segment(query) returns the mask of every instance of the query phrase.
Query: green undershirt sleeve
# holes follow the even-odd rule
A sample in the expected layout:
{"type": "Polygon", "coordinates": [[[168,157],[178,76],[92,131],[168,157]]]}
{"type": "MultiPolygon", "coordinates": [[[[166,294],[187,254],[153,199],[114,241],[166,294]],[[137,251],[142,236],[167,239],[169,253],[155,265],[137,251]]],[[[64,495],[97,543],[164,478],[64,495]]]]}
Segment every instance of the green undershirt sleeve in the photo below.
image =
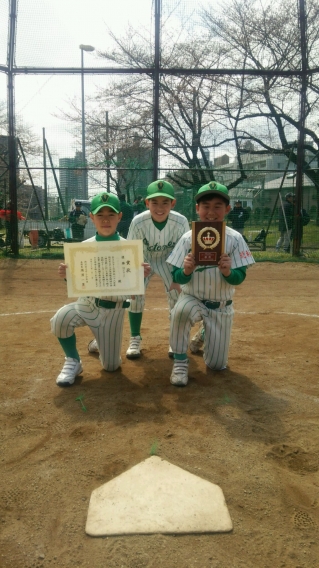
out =
{"type": "MultiPolygon", "coordinates": [[[[246,276],[246,267],[238,267],[240,268],[231,269],[231,273],[228,277],[222,276],[230,285],[239,285],[245,280],[246,276]]],[[[182,285],[187,283],[191,280],[192,274],[188,275],[185,275],[183,268],[178,268],[180,267],[173,266],[172,272],[173,282],[177,283],[182,285]]]]}
{"type": "Polygon", "coordinates": [[[178,268],[180,267],[173,266],[172,273],[173,282],[176,283],[180,284],[184,284],[188,283],[191,279],[192,274],[188,275],[185,275],[183,268],[178,268]]]}
{"type": "Polygon", "coordinates": [[[223,278],[230,284],[235,286],[240,284],[245,280],[246,276],[246,266],[242,266],[244,267],[234,268],[236,269],[231,269],[231,274],[227,277],[223,275],[223,278]]]}

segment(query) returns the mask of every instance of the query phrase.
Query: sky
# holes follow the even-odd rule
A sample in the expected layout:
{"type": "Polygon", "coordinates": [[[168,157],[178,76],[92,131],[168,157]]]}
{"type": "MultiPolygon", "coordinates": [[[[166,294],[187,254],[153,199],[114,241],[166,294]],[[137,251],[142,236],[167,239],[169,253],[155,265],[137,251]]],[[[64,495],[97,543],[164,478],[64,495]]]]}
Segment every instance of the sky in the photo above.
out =
{"type": "MultiPolygon", "coordinates": [[[[96,67],[105,66],[105,62],[99,59],[96,52],[104,49],[108,46],[107,27],[120,36],[129,25],[146,28],[152,35],[154,26],[152,12],[153,0],[118,0],[114,1],[106,0],[18,0],[18,11],[16,39],[16,58],[15,62],[17,66],[46,67],[81,67],[81,55],[80,44],[88,44],[94,46],[96,51],[91,53],[84,52],[84,66],[96,67]]],[[[81,96],[81,75],[49,75],[21,74],[15,76],[15,98],[16,116],[26,125],[30,125],[42,145],[42,129],[45,128],[48,143],[57,165],[58,158],[74,156],[76,150],[80,150],[69,128],[61,118],[61,110],[69,108],[69,102],[75,99],[80,106],[81,96]]],[[[6,64],[7,54],[7,28],[9,0],[0,0],[0,64],[6,64]]],[[[101,76],[85,75],[85,96],[89,96],[95,91],[95,85],[100,83],[101,76]]],[[[0,101],[6,101],[7,93],[7,79],[5,73],[0,73],[0,101]]]]}
{"type": "MultiPolygon", "coordinates": [[[[97,51],[105,49],[109,44],[107,33],[108,28],[118,36],[122,36],[128,26],[146,31],[151,37],[154,32],[154,0],[74,0],[18,0],[18,10],[16,44],[16,65],[32,67],[81,67],[81,55],[80,44],[94,45],[96,52],[84,53],[84,67],[105,66],[105,62],[97,57],[97,51]]],[[[70,127],[61,117],[62,111],[69,109],[70,101],[76,101],[79,107],[81,100],[81,75],[50,75],[18,74],[15,79],[15,95],[16,115],[25,125],[30,126],[42,145],[42,129],[45,128],[46,137],[57,166],[58,158],[73,157],[76,150],[81,150],[72,133],[70,127]]],[[[191,17],[198,4],[196,0],[164,0],[163,5],[163,21],[173,26],[176,18],[191,17]]],[[[6,64],[7,46],[6,40],[9,0],[0,0],[0,64],[6,64]]],[[[85,75],[85,97],[92,95],[97,86],[108,80],[107,76],[85,75]]],[[[5,74],[0,72],[0,100],[5,101],[7,88],[5,74]]]]}
{"type": "MultiPolygon", "coordinates": [[[[36,67],[81,67],[81,56],[80,43],[95,46],[96,52],[84,54],[84,66],[100,67],[106,64],[98,58],[96,51],[104,49],[107,45],[107,27],[120,36],[128,25],[143,26],[152,31],[152,0],[116,0],[116,4],[109,0],[18,0],[18,19],[16,45],[16,65],[36,67]]],[[[51,115],[58,110],[63,102],[76,97],[80,97],[81,81],[80,75],[67,76],[29,75],[16,75],[16,114],[23,114],[25,120],[46,126],[52,121],[51,115]]],[[[6,97],[6,79],[2,73],[1,99],[6,97]]],[[[6,63],[6,47],[1,46],[0,63],[6,63]]],[[[90,94],[91,77],[86,76],[86,94],[90,94]]],[[[0,0],[3,7],[4,0],[0,0]]]]}

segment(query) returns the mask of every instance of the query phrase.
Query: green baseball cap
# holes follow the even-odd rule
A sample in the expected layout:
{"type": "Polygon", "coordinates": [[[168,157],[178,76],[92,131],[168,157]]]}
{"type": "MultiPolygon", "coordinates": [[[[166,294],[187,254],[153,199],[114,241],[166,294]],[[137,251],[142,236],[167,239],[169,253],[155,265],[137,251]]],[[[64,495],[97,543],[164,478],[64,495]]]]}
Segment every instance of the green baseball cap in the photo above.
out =
{"type": "Polygon", "coordinates": [[[174,187],[168,182],[164,180],[158,180],[153,182],[148,186],[147,191],[146,199],[148,199],[163,196],[171,199],[175,199],[174,192],[174,187]]]}
{"type": "Polygon", "coordinates": [[[202,197],[206,195],[210,195],[214,194],[219,195],[226,199],[229,203],[230,202],[230,198],[229,196],[227,187],[217,182],[213,181],[201,187],[198,191],[195,197],[196,202],[197,201],[202,197]]]}
{"type": "Polygon", "coordinates": [[[116,213],[120,213],[121,209],[119,200],[117,196],[111,193],[104,193],[99,194],[93,198],[90,207],[90,212],[94,215],[103,207],[109,207],[115,211],[116,213]]]}

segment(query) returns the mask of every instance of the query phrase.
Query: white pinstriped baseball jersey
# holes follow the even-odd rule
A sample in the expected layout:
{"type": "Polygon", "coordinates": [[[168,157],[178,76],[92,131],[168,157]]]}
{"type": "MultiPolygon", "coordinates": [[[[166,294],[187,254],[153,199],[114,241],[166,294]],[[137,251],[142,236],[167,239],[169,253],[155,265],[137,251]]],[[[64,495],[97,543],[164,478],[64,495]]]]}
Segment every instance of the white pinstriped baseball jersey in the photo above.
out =
{"type": "MultiPolygon", "coordinates": [[[[196,268],[189,283],[182,285],[183,293],[192,295],[202,300],[225,301],[232,299],[234,292],[234,287],[226,282],[217,266],[201,266],[196,268]]],[[[237,268],[254,264],[254,259],[242,236],[236,231],[226,225],[226,235],[225,252],[231,257],[231,268],[237,268]]],[[[192,231],[188,231],[180,240],[167,260],[168,264],[178,267],[182,267],[185,257],[191,250],[192,231]]]]}
{"type": "MultiPolygon", "coordinates": [[[[227,363],[230,341],[234,310],[232,305],[225,306],[225,302],[232,299],[235,288],[224,279],[218,267],[204,266],[196,268],[189,283],[182,285],[182,291],[171,314],[170,335],[170,344],[174,353],[183,354],[187,352],[191,326],[202,319],[205,328],[204,359],[207,366],[214,370],[221,370],[225,368],[227,363]],[[206,300],[222,302],[221,306],[216,309],[209,309],[201,300],[206,300]]],[[[225,251],[231,258],[231,268],[237,268],[253,264],[254,260],[242,236],[233,229],[226,227],[226,236],[225,251]]],[[[167,261],[174,266],[182,268],[185,256],[191,251],[192,230],[182,237],[167,261]]]]}
{"type": "MultiPolygon", "coordinates": [[[[172,281],[171,269],[165,261],[182,235],[189,230],[189,224],[186,217],[172,210],[169,213],[167,222],[165,226],[161,231],[157,229],[152,219],[150,211],[148,210],[134,217],[131,223],[127,238],[129,240],[141,239],[143,242],[143,248],[144,260],[150,264],[152,271],[150,275],[145,281],[145,289],[146,289],[153,274],[155,273],[161,277],[164,283],[168,298],[170,308],[171,310],[177,299],[178,295],[176,290],[169,292],[172,281]]],[[[133,312],[142,312],[145,301],[145,296],[137,296],[131,303],[129,310],[133,312]]]]}
{"type": "MultiPolygon", "coordinates": [[[[107,309],[97,306],[94,297],[81,297],[76,301],[66,305],[59,309],[51,320],[51,330],[54,335],[59,338],[67,338],[72,336],[76,328],[86,326],[90,327],[99,347],[99,356],[103,368],[108,371],[114,371],[120,366],[120,354],[122,342],[123,328],[125,310],[122,302],[128,298],[125,296],[109,296],[99,298],[101,299],[117,303],[116,307],[111,309],[107,309]]],[[[95,236],[88,239],[84,242],[96,241],[95,236]]],[[[121,236],[119,240],[125,240],[121,236]]]]}

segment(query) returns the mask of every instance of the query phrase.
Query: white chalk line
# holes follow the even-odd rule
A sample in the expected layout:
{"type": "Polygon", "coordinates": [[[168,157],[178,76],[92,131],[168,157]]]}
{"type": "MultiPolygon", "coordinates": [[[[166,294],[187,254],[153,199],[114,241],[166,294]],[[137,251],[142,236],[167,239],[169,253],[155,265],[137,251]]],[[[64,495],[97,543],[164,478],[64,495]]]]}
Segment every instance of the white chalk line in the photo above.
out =
{"type": "Polygon", "coordinates": [[[22,312],[8,313],[0,314],[0,317],[8,316],[27,315],[37,314],[46,313],[56,313],[54,312],[58,310],[45,310],[41,311],[34,311],[22,312]]]}
{"type": "Polygon", "coordinates": [[[319,315],[313,314],[309,314],[293,312],[286,312],[282,311],[276,312],[265,311],[255,312],[246,312],[235,310],[235,314],[236,313],[247,315],[270,315],[274,314],[281,315],[298,316],[302,317],[319,318],[319,315]]]}
{"type": "MultiPolygon", "coordinates": [[[[309,314],[294,312],[286,312],[282,311],[276,312],[265,311],[255,312],[252,311],[250,312],[235,310],[235,313],[239,314],[248,315],[279,315],[295,316],[315,318],[319,318],[319,315],[313,314],[309,314]]],[[[0,314],[0,317],[8,317],[26,315],[32,315],[46,313],[54,313],[58,310],[42,310],[38,311],[34,311],[20,312],[8,313],[0,314]]],[[[147,308],[143,311],[168,311],[168,308],[147,308]]]]}

